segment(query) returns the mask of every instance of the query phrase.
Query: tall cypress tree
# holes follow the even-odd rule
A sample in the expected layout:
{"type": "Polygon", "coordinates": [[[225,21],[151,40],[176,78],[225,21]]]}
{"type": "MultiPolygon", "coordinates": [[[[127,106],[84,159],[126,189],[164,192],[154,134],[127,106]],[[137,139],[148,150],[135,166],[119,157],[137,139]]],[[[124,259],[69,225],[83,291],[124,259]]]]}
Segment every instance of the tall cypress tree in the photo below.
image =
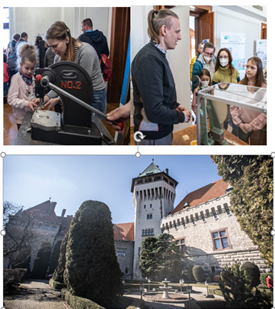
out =
{"type": "Polygon", "coordinates": [[[53,275],[53,279],[58,282],[63,283],[64,283],[64,278],[63,276],[65,268],[66,258],[66,247],[67,245],[69,232],[68,232],[63,239],[60,247],[60,251],[58,261],[57,267],[55,269],[53,275]]]}
{"type": "Polygon", "coordinates": [[[54,271],[58,264],[58,260],[60,252],[60,248],[62,240],[61,242],[61,240],[57,242],[56,242],[51,258],[50,263],[49,274],[53,274],[54,271]]]}
{"type": "Polygon", "coordinates": [[[38,252],[37,256],[35,260],[34,265],[32,272],[32,277],[38,279],[45,279],[46,273],[48,268],[50,256],[51,254],[51,246],[49,242],[43,242],[40,249],[38,252]]]}
{"type": "Polygon", "coordinates": [[[84,202],[76,213],[71,223],[66,250],[66,264],[64,274],[64,281],[72,294],[90,299],[103,306],[108,307],[118,295],[123,295],[122,274],[115,253],[113,231],[113,225],[111,219],[111,213],[107,205],[101,202],[88,200],[84,202]]]}
{"type": "Polygon", "coordinates": [[[231,211],[236,217],[242,229],[259,249],[261,256],[267,263],[271,267],[273,267],[273,239],[270,234],[273,227],[273,159],[268,156],[256,155],[252,156],[238,155],[240,156],[233,155],[231,156],[211,156],[214,163],[218,165],[218,170],[224,181],[230,184],[233,188],[231,196],[231,211]]]}

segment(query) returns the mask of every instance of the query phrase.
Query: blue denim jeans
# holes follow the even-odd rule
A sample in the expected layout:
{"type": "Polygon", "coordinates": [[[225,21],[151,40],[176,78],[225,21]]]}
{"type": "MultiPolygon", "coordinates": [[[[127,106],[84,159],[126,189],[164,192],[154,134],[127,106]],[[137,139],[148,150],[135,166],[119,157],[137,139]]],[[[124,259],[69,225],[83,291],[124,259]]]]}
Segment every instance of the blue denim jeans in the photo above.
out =
{"type": "Polygon", "coordinates": [[[97,109],[105,114],[106,114],[107,102],[106,93],[106,89],[104,88],[105,89],[93,91],[92,106],[93,107],[97,109]]]}
{"type": "Polygon", "coordinates": [[[8,88],[7,83],[8,82],[4,82],[3,85],[4,86],[3,89],[3,96],[6,97],[8,88]]]}

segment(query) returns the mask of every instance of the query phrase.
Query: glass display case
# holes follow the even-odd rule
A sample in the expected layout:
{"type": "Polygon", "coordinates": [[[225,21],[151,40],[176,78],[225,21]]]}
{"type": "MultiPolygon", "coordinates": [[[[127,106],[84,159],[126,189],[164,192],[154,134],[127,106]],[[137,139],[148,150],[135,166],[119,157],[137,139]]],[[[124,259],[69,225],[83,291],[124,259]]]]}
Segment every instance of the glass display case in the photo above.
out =
{"type": "Polygon", "coordinates": [[[222,82],[198,91],[196,93],[197,145],[222,145],[235,144],[230,140],[230,136],[238,138],[248,144],[262,145],[266,145],[267,98],[267,89],[256,87],[237,84],[226,83],[222,82]]]}

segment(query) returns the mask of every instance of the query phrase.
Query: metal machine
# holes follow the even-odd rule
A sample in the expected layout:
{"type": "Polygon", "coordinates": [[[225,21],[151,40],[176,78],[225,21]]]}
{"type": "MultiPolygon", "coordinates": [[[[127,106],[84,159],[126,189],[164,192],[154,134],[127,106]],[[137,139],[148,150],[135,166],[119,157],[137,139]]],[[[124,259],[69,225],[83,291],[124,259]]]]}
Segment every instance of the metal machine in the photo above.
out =
{"type": "MultiPolygon", "coordinates": [[[[228,145],[228,143],[224,137],[223,123],[227,117],[228,109],[228,105],[239,107],[255,111],[261,113],[267,113],[267,95],[266,88],[261,88],[237,84],[224,83],[224,82],[211,86],[196,92],[196,106],[197,128],[197,145],[228,145]],[[207,117],[208,113],[210,129],[208,131],[207,117]]],[[[193,80],[196,88],[200,84],[200,80],[198,76],[195,76],[193,80]]]]}
{"type": "MultiPolygon", "coordinates": [[[[32,139],[42,141],[66,145],[100,145],[102,142],[102,136],[98,127],[92,119],[94,114],[98,115],[102,118],[108,118],[105,114],[92,107],[92,101],[93,91],[91,79],[85,70],[80,66],[72,62],[63,61],[54,64],[47,68],[40,68],[36,69],[34,74],[36,81],[36,97],[40,98],[40,107],[43,107],[43,99],[46,92],[52,89],[59,97],[62,104],[62,113],[45,110],[35,110],[31,120],[31,133],[32,139]]],[[[123,122],[118,124],[123,126],[123,122]]]]}

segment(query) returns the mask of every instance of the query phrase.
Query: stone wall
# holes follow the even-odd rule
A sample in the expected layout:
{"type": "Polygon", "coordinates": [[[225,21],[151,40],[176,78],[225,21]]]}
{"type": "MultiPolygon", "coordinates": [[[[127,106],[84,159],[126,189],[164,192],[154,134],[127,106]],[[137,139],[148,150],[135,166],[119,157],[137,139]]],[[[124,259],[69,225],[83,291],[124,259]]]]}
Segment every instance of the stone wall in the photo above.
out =
{"type": "Polygon", "coordinates": [[[132,278],[133,274],[133,260],[134,242],[132,241],[119,241],[115,240],[114,242],[116,255],[117,255],[117,259],[120,267],[120,270],[125,274],[126,278],[132,278]],[[118,255],[119,250],[125,250],[125,256],[121,255],[118,255]],[[128,271],[126,275],[126,267],[128,271]]]}
{"type": "Polygon", "coordinates": [[[271,270],[260,257],[260,254],[257,248],[246,234],[242,230],[236,218],[230,211],[230,195],[227,194],[221,197],[203,204],[188,208],[162,219],[161,226],[164,233],[169,233],[179,240],[184,239],[186,250],[183,256],[190,264],[198,264],[202,266],[205,272],[220,272],[226,265],[234,265],[234,260],[241,264],[247,261],[253,262],[259,267],[261,272],[268,272],[271,270]],[[224,231],[229,247],[216,249],[213,238],[213,233],[220,231],[224,231]]]}

